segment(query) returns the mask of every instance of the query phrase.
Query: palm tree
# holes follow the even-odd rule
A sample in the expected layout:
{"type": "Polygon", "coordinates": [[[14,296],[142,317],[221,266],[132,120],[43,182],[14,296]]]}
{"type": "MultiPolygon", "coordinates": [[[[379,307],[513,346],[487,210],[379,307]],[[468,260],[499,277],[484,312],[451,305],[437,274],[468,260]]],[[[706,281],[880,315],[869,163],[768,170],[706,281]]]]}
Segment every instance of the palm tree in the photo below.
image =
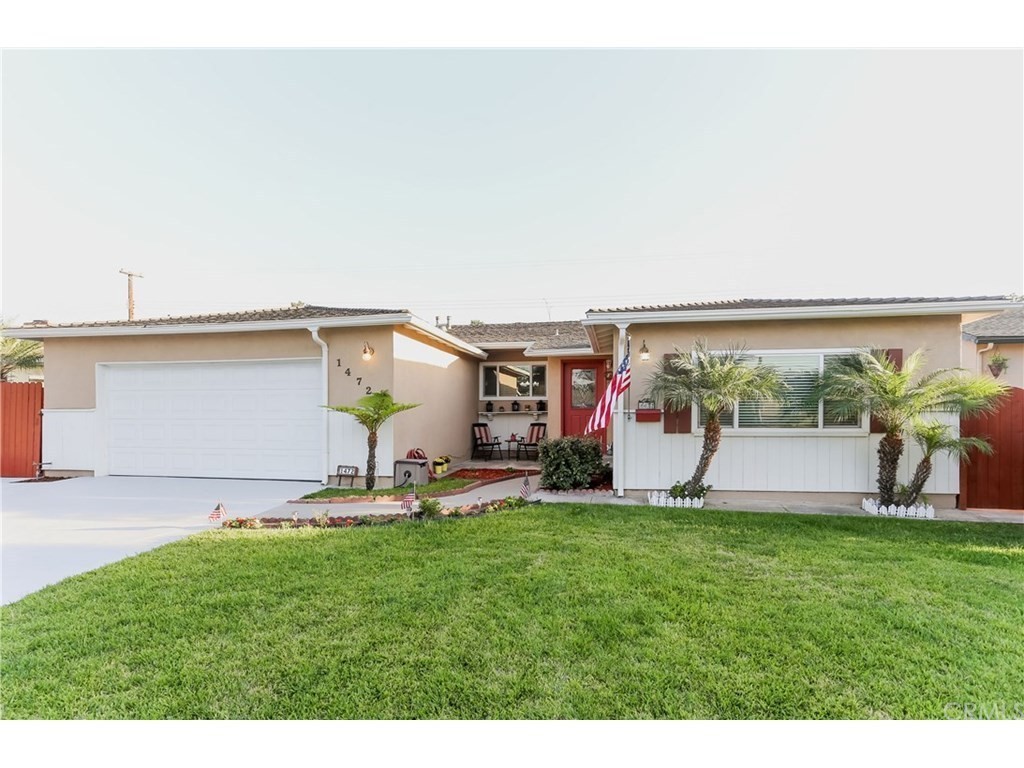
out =
{"type": "MultiPolygon", "coordinates": [[[[35,341],[15,339],[4,336],[0,342],[0,381],[7,381],[13,371],[23,368],[41,368],[43,364],[43,348],[41,343],[35,341]]],[[[0,324],[0,330],[6,328],[6,324],[0,324]]]]}
{"type": "Polygon", "coordinates": [[[706,474],[721,442],[721,416],[724,411],[735,409],[741,401],[780,401],[786,386],[777,370],[754,361],[746,355],[743,348],[730,345],[725,351],[709,352],[707,339],[696,340],[691,350],[680,350],[677,346],[675,355],[663,361],[649,379],[646,397],[662,402],[669,408],[681,410],[696,402],[706,413],[702,451],[691,478],[684,486],[684,493],[689,496],[699,494],[706,474]]]}
{"type": "Polygon", "coordinates": [[[420,404],[396,403],[388,390],[381,390],[360,398],[355,406],[327,406],[333,410],[351,415],[368,430],[368,453],[366,467],[366,489],[374,490],[376,478],[376,458],[375,454],[378,441],[378,431],[387,420],[396,414],[416,407],[420,404]]]}
{"type": "Polygon", "coordinates": [[[955,434],[951,426],[935,420],[927,421],[919,421],[913,424],[910,434],[923,451],[923,456],[917,466],[909,484],[903,492],[898,495],[898,503],[909,506],[917,501],[932,472],[932,457],[938,452],[946,452],[961,460],[969,462],[971,450],[977,450],[990,456],[993,452],[992,446],[984,439],[976,437],[961,437],[955,434]]]}
{"type": "Polygon", "coordinates": [[[941,412],[954,413],[965,416],[998,408],[998,401],[1007,389],[1006,385],[991,379],[974,376],[959,368],[940,369],[922,375],[925,359],[923,349],[918,349],[908,356],[900,369],[884,350],[859,350],[849,357],[831,359],[826,367],[816,394],[828,401],[830,407],[840,416],[856,416],[866,410],[878,421],[884,433],[878,448],[879,473],[877,478],[880,504],[889,505],[896,501],[896,480],[898,465],[904,449],[904,434],[928,413],[941,412]]]}

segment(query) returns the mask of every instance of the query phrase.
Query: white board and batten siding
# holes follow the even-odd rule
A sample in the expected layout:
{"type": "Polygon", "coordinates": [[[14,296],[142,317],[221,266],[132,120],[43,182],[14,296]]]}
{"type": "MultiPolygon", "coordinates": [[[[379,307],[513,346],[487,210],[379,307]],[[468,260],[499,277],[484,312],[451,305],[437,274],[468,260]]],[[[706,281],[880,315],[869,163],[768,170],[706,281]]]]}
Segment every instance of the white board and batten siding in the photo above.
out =
{"type": "Polygon", "coordinates": [[[323,431],[321,369],[319,360],[242,361],[120,364],[97,365],[97,474],[227,478],[317,480],[322,479],[323,431]]]}
{"type": "MultiPolygon", "coordinates": [[[[368,435],[366,428],[359,424],[353,416],[335,411],[329,411],[329,473],[334,474],[339,464],[358,466],[360,479],[366,476],[367,443],[368,435]]],[[[390,477],[393,472],[394,443],[392,421],[388,420],[378,431],[378,444],[375,452],[378,476],[390,477]]]]}
{"type": "MultiPolygon", "coordinates": [[[[824,433],[808,435],[744,435],[741,430],[723,430],[723,437],[706,479],[717,491],[852,492],[869,494],[877,491],[877,450],[881,435],[824,433]]],[[[703,435],[699,433],[664,434],[661,422],[625,422],[625,488],[631,490],[661,490],[690,477],[701,451],[703,435]]],[[[945,453],[933,459],[933,473],[925,487],[925,494],[951,494],[959,492],[959,464],[945,453]]],[[[905,483],[922,455],[918,446],[908,439],[901,463],[899,481],[905,483]]],[[[943,414],[935,417],[956,425],[956,418],[943,414]]]]}

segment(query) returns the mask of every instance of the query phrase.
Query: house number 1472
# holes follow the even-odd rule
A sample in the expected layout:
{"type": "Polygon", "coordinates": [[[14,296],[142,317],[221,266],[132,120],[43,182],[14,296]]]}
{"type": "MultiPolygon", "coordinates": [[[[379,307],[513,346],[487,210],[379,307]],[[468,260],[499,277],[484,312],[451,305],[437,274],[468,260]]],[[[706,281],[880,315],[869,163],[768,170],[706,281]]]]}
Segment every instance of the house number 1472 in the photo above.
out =
{"type": "MultiPolygon", "coordinates": [[[[346,376],[350,377],[352,376],[351,367],[346,367],[344,372],[346,376]]],[[[366,386],[365,390],[367,395],[372,393],[372,386],[366,386]]],[[[362,377],[356,377],[357,386],[361,386],[362,381],[362,377]]],[[[337,367],[341,367],[342,363],[340,359],[336,359],[337,367]]]]}

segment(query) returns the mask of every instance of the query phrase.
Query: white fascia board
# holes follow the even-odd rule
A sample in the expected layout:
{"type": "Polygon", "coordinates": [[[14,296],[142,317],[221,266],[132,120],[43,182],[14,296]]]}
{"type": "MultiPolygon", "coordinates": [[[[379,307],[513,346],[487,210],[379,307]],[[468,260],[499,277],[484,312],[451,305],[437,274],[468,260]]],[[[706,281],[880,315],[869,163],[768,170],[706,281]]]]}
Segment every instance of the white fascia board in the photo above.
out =
{"type": "Polygon", "coordinates": [[[794,319],[816,319],[913,316],[926,315],[959,314],[989,311],[1019,307],[1020,303],[1009,300],[978,302],[940,302],[876,305],[849,305],[750,309],[678,310],[623,312],[588,312],[582,323],[586,327],[606,325],[696,322],[707,322],[794,319]]]}
{"type": "Polygon", "coordinates": [[[524,352],[524,356],[529,357],[571,357],[594,356],[601,354],[594,352],[589,345],[584,347],[548,349],[539,349],[529,348],[524,352]]]}
{"type": "Polygon", "coordinates": [[[476,347],[472,346],[408,313],[362,316],[217,323],[165,324],[121,326],[46,327],[5,329],[4,334],[14,338],[37,340],[61,338],[200,334],[295,330],[404,325],[417,330],[478,358],[486,358],[486,353],[476,347]]]}
{"type": "Polygon", "coordinates": [[[489,355],[482,349],[468,343],[451,334],[412,315],[407,315],[408,319],[403,322],[405,326],[430,336],[452,347],[479,359],[486,359],[489,355]]]}
{"type": "Polygon", "coordinates": [[[491,350],[526,349],[530,346],[531,342],[519,341],[514,341],[512,342],[484,342],[477,345],[481,350],[491,350]]]}
{"type": "Polygon", "coordinates": [[[313,318],[215,323],[163,324],[128,326],[112,326],[50,327],[5,329],[6,334],[16,338],[33,339],[110,336],[163,335],[297,330],[307,330],[314,327],[321,328],[358,327],[402,324],[410,322],[412,314],[395,314],[326,318],[313,318]]]}

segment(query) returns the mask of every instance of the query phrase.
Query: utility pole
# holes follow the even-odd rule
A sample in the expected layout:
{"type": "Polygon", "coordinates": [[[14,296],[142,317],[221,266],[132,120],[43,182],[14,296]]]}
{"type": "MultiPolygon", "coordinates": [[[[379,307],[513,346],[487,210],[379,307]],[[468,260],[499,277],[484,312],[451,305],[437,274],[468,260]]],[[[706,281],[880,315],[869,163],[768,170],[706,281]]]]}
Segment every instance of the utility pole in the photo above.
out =
{"type": "Polygon", "coordinates": [[[128,321],[134,320],[134,311],[135,309],[133,287],[133,280],[136,276],[140,278],[144,277],[142,274],[134,273],[123,268],[118,271],[128,277],[128,321]]]}

